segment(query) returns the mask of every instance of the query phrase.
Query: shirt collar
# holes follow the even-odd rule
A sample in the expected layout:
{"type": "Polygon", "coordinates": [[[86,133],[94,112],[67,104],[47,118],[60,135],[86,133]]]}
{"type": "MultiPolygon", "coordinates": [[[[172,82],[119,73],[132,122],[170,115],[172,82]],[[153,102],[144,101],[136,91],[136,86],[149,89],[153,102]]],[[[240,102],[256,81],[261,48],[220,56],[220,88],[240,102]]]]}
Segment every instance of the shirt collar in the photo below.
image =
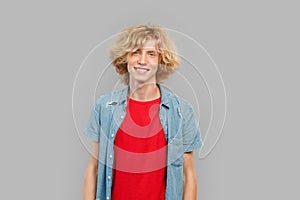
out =
{"type": "MultiPolygon", "coordinates": [[[[162,85],[157,83],[158,88],[159,86],[161,97],[161,105],[166,107],[169,108],[169,104],[171,92],[163,86],[162,85]]],[[[129,88],[129,85],[125,85],[127,86],[121,90],[117,96],[117,97],[119,100],[119,104],[124,104],[124,102],[126,107],[127,103],[127,96],[129,88]]]]}

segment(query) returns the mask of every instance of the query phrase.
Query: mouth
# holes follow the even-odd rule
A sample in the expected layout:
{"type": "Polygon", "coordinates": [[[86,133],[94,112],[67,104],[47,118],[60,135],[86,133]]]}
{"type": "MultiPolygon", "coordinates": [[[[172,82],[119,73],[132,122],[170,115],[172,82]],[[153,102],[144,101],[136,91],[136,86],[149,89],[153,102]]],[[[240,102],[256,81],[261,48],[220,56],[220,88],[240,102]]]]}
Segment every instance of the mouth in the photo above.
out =
{"type": "Polygon", "coordinates": [[[145,72],[150,70],[150,69],[139,67],[134,67],[135,70],[141,72],[145,72]]]}

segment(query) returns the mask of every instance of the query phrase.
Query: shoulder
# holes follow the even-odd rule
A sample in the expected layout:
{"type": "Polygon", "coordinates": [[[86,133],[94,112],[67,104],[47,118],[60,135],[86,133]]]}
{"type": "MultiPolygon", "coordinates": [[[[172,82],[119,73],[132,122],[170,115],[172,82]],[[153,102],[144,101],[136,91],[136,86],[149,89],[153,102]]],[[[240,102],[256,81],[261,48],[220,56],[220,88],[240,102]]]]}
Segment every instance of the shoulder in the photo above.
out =
{"type": "Polygon", "coordinates": [[[95,104],[98,106],[104,106],[106,107],[108,105],[115,105],[120,103],[120,101],[125,100],[126,100],[127,92],[128,87],[124,87],[124,88],[114,91],[100,95],[97,99],[95,104]]]}
{"type": "Polygon", "coordinates": [[[176,94],[165,87],[164,86],[160,86],[162,93],[163,99],[164,102],[168,102],[172,104],[171,105],[180,110],[189,112],[193,110],[191,103],[190,103],[184,98],[176,94]]]}
{"type": "Polygon", "coordinates": [[[170,98],[171,101],[176,104],[177,102],[178,106],[183,107],[192,107],[192,105],[183,97],[176,94],[175,93],[165,89],[164,88],[166,96],[169,98],[170,98]]]}
{"type": "Polygon", "coordinates": [[[190,102],[184,98],[180,96],[176,95],[174,95],[178,102],[181,107],[187,107],[192,108],[192,106],[190,102]]]}
{"type": "Polygon", "coordinates": [[[189,102],[185,99],[182,97],[175,95],[178,102],[178,106],[179,112],[184,116],[182,117],[187,117],[193,114],[194,112],[193,107],[190,102],[189,102]]]}

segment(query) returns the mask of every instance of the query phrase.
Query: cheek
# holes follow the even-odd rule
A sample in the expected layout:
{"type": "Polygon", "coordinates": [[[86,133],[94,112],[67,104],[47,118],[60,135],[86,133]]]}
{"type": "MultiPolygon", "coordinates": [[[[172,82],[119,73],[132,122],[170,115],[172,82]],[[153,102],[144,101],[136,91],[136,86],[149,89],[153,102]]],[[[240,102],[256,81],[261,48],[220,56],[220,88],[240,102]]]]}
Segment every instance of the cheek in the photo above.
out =
{"type": "Polygon", "coordinates": [[[129,59],[127,63],[127,68],[129,72],[131,68],[132,69],[134,65],[133,66],[134,62],[132,59],[129,59]]]}
{"type": "Polygon", "coordinates": [[[156,57],[155,62],[157,65],[160,63],[160,59],[158,58],[157,59],[156,57]]]}
{"type": "Polygon", "coordinates": [[[151,63],[151,64],[154,68],[158,68],[158,60],[153,60],[151,63]]]}
{"type": "Polygon", "coordinates": [[[131,58],[129,59],[128,60],[128,65],[131,66],[137,62],[136,60],[138,59],[131,58]]]}
{"type": "Polygon", "coordinates": [[[130,72],[131,72],[133,68],[131,64],[130,63],[129,61],[127,64],[127,71],[130,72]]]}

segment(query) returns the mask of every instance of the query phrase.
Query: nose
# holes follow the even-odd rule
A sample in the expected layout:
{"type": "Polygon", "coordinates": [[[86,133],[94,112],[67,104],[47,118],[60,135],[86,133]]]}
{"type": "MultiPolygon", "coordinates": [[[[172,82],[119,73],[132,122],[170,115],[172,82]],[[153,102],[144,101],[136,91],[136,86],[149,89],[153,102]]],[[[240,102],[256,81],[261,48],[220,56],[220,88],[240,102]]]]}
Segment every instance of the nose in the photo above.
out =
{"type": "Polygon", "coordinates": [[[138,62],[140,65],[146,65],[147,63],[147,58],[145,53],[143,51],[139,57],[138,62]]]}

